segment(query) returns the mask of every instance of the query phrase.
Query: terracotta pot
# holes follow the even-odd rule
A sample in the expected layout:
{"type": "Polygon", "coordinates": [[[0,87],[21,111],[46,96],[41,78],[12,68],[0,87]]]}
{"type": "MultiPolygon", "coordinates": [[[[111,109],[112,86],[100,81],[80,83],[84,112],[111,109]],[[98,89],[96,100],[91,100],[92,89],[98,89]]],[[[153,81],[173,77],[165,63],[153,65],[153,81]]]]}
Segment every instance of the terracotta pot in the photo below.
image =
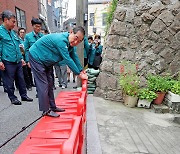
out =
{"type": "Polygon", "coordinates": [[[162,104],[164,98],[166,93],[164,92],[157,92],[157,97],[153,102],[153,103],[159,105],[157,104],[162,104]]]}

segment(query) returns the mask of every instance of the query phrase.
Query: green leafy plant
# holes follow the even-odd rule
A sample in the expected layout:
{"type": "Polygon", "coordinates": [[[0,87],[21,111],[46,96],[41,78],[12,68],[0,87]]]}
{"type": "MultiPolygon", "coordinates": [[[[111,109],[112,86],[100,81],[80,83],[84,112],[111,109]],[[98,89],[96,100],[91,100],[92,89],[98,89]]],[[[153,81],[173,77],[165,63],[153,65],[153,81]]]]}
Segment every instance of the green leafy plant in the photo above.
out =
{"type": "Polygon", "coordinates": [[[118,2],[118,0],[112,0],[110,4],[108,9],[106,21],[107,23],[105,31],[106,35],[112,22],[113,21],[114,13],[116,9],[118,2]]]}
{"type": "Polygon", "coordinates": [[[176,94],[180,95],[180,81],[175,81],[173,85],[170,90],[172,92],[175,94],[176,94]]]}
{"type": "Polygon", "coordinates": [[[144,89],[140,89],[138,93],[138,98],[141,99],[145,99],[149,101],[150,102],[152,102],[157,96],[157,94],[156,93],[152,91],[147,88],[142,88],[144,89]]]}
{"type": "Polygon", "coordinates": [[[170,82],[167,81],[170,80],[166,77],[164,77],[157,75],[149,75],[147,79],[147,81],[148,89],[155,92],[167,92],[168,90],[169,88],[170,90],[170,82]]]}
{"type": "Polygon", "coordinates": [[[121,87],[123,90],[123,91],[126,95],[133,96],[137,96],[140,82],[139,76],[137,74],[136,65],[131,63],[132,62],[126,61],[124,62],[122,62],[120,66],[120,78],[119,82],[121,87]]]}

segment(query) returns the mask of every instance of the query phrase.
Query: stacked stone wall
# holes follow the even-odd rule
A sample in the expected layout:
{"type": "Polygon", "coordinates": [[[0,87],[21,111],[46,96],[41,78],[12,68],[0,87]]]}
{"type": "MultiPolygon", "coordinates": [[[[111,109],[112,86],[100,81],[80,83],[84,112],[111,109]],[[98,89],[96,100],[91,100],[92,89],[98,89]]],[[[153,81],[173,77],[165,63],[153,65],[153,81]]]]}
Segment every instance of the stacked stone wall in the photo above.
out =
{"type": "Polygon", "coordinates": [[[94,95],[103,97],[106,99],[121,101],[122,100],[121,91],[119,84],[120,67],[120,63],[124,60],[132,61],[134,63],[138,63],[139,67],[138,71],[140,75],[145,77],[148,73],[158,74],[169,73],[175,76],[179,70],[180,72],[180,1],[178,0],[120,0],[117,7],[114,15],[114,19],[112,23],[104,45],[103,56],[103,60],[100,68],[101,70],[96,82],[97,83],[97,87],[94,95]]]}

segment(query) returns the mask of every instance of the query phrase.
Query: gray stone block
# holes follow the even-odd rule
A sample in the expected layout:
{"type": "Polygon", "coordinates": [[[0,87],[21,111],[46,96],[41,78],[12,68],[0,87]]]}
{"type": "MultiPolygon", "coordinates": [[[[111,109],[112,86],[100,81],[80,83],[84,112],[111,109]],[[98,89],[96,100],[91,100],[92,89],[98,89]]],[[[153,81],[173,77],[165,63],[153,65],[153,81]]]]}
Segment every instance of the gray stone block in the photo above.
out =
{"type": "Polygon", "coordinates": [[[152,106],[152,110],[153,109],[155,113],[168,113],[169,111],[169,107],[165,105],[162,104],[158,105],[153,104],[152,106]]]}

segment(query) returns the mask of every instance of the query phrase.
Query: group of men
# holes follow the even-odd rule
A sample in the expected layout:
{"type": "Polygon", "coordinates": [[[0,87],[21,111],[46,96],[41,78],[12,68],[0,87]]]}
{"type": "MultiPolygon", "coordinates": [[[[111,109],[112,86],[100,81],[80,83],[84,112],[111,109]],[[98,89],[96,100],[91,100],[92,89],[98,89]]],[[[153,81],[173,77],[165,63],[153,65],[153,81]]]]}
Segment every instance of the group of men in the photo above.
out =
{"type": "Polygon", "coordinates": [[[39,110],[46,114],[47,116],[56,117],[61,116],[56,112],[62,112],[66,110],[56,107],[53,90],[53,75],[52,77],[53,66],[61,61],[62,61],[77,75],[82,79],[87,79],[87,76],[85,72],[82,67],[76,52],[73,48],[83,41],[85,33],[84,28],[80,26],[76,27],[70,32],[48,34],[43,36],[40,32],[41,28],[41,23],[39,19],[32,20],[33,32],[27,33],[24,40],[21,40],[13,30],[14,26],[15,28],[16,19],[15,15],[11,11],[7,10],[2,13],[2,19],[3,23],[0,27],[0,69],[2,74],[4,87],[5,87],[9,98],[12,104],[17,105],[21,105],[21,101],[18,100],[17,96],[14,95],[14,82],[15,80],[19,91],[22,101],[33,101],[33,99],[27,96],[26,86],[28,82],[24,80],[26,80],[23,73],[23,66],[27,66],[27,68],[32,70],[36,86],[37,93],[39,102],[39,110]]]}

